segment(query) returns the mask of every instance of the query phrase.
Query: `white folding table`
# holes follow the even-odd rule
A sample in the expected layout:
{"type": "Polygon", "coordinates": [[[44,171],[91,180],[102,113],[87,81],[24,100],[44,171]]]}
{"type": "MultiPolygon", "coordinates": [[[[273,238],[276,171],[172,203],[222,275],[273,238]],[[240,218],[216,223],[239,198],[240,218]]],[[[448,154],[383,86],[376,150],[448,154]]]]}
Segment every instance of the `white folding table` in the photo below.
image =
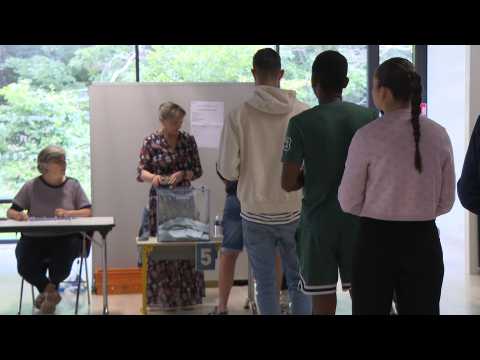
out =
{"type": "Polygon", "coordinates": [[[107,316],[109,312],[108,307],[107,264],[107,235],[115,225],[114,217],[88,217],[86,218],[81,218],[63,219],[59,218],[51,219],[37,219],[25,221],[5,220],[0,220],[0,233],[27,232],[42,234],[43,233],[51,233],[57,231],[60,233],[67,231],[84,233],[96,231],[100,233],[102,238],[103,258],[103,269],[102,273],[103,277],[103,314],[107,316]]]}

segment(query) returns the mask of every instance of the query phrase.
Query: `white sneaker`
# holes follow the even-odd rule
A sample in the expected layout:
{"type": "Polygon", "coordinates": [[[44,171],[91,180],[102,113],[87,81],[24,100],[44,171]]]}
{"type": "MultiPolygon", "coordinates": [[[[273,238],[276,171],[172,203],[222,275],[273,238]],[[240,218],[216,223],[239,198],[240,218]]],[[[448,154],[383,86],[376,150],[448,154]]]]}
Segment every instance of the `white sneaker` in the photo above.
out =
{"type": "Polygon", "coordinates": [[[288,292],[286,291],[281,291],[280,294],[280,302],[281,314],[285,314],[286,315],[290,314],[290,305],[289,301],[288,292]]]}

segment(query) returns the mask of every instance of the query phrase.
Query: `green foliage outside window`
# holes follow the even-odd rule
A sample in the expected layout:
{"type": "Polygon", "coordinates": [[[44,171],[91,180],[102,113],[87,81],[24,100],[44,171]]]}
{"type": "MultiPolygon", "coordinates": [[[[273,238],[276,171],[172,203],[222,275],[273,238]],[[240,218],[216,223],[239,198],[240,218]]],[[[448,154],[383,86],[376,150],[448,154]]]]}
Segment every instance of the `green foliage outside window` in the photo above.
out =
{"type": "MultiPolygon", "coordinates": [[[[26,181],[38,175],[36,168],[36,156],[43,147],[52,144],[64,146],[67,152],[68,164],[67,174],[78,179],[90,196],[90,139],[88,86],[95,82],[135,82],[135,56],[134,45],[98,45],[92,46],[70,45],[48,45],[42,46],[20,45],[0,45],[0,195],[14,195],[26,181]]],[[[198,46],[160,45],[142,46],[140,48],[140,71],[141,81],[158,82],[252,82],[252,56],[262,45],[220,45],[198,46]]],[[[345,99],[365,105],[367,100],[366,61],[366,46],[288,45],[280,48],[285,75],[282,88],[297,90],[299,98],[312,106],[317,103],[310,86],[311,64],[318,53],[326,49],[337,49],[349,59],[349,71],[350,83],[345,92],[345,99]]]]}
{"type": "Polygon", "coordinates": [[[17,46],[0,46],[0,193],[4,196],[13,196],[26,181],[38,175],[36,167],[36,156],[41,149],[50,144],[60,145],[66,149],[68,164],[67,175],[77,178],[89,196],[91,195],[90,171],[90,141],[88,85],[97,82],[135,81],[135,54],[133,46],[112,46],[108,45],[90,46],[67,45],[29,46],[15,45],[17,46]]]}

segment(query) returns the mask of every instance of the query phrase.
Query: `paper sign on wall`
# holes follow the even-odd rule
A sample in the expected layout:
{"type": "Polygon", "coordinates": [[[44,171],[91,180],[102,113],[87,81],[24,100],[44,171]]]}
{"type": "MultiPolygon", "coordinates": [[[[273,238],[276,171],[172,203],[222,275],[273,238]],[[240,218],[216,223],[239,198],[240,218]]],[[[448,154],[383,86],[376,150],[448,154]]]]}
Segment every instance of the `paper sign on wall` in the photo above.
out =
{"type": "Polygon", "coordinates": [[[195,137],[198,147],[211,148],[218,148],[220,138],[224,119],[224,103],[219,101],[192,101],[190,106],[191,126],[191,134],[195,137]]]}

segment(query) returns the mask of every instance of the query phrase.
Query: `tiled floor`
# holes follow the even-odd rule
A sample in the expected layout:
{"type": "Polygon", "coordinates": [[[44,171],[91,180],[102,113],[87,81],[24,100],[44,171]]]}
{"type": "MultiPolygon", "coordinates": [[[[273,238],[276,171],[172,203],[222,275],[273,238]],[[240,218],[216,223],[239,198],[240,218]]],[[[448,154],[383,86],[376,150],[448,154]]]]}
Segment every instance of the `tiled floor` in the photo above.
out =
{"type": "MultiPolygon", "coordinates": [[[[480,315],[480,276],[465,275],[463,248],[457,244],[443,244],[445,267],[445,273],[441,304],[441,314],[473,314],[480,315]]],[[[16,263],[14,253],[14,245],[1,245],[0,250],[1,271],[0,276],[0,314],[17,314],[20,288],[20,279],[16,272],[16,263]]],[[[133,295],[109,295],[109,309],[111,314],[134,315],[140,315],[141,297],[138,293],[133,295]]],[[[249,315],[249,311],[244,309],[247,296],[247,286],[233,287],[230,302],[230,313],[237,315],[249,315]]],[[[216,303],[218,292],[217,288],[209,288],[203,305],[199,305],[192,311],[183,311],[169,312],[163,314],[207,314],[216,303]]],[[[82,293],[80,300],[80,314],[100,314],[102,307],[102,296],[92,295],[92,306],[88,309],[86,293],[82,293]]],[[[75,301],[75,295],[67,291],[63,295],[63,300],[57,308],[57,314],[73,314],[75,301]]],[[[351,314],[351,303],[348,293],[338,292],[339,297],[337,313],[342,315],[351,314]]],[[[29,285],[24,289],[23,314],[32,314],[32,304],[29,285]]]]}

